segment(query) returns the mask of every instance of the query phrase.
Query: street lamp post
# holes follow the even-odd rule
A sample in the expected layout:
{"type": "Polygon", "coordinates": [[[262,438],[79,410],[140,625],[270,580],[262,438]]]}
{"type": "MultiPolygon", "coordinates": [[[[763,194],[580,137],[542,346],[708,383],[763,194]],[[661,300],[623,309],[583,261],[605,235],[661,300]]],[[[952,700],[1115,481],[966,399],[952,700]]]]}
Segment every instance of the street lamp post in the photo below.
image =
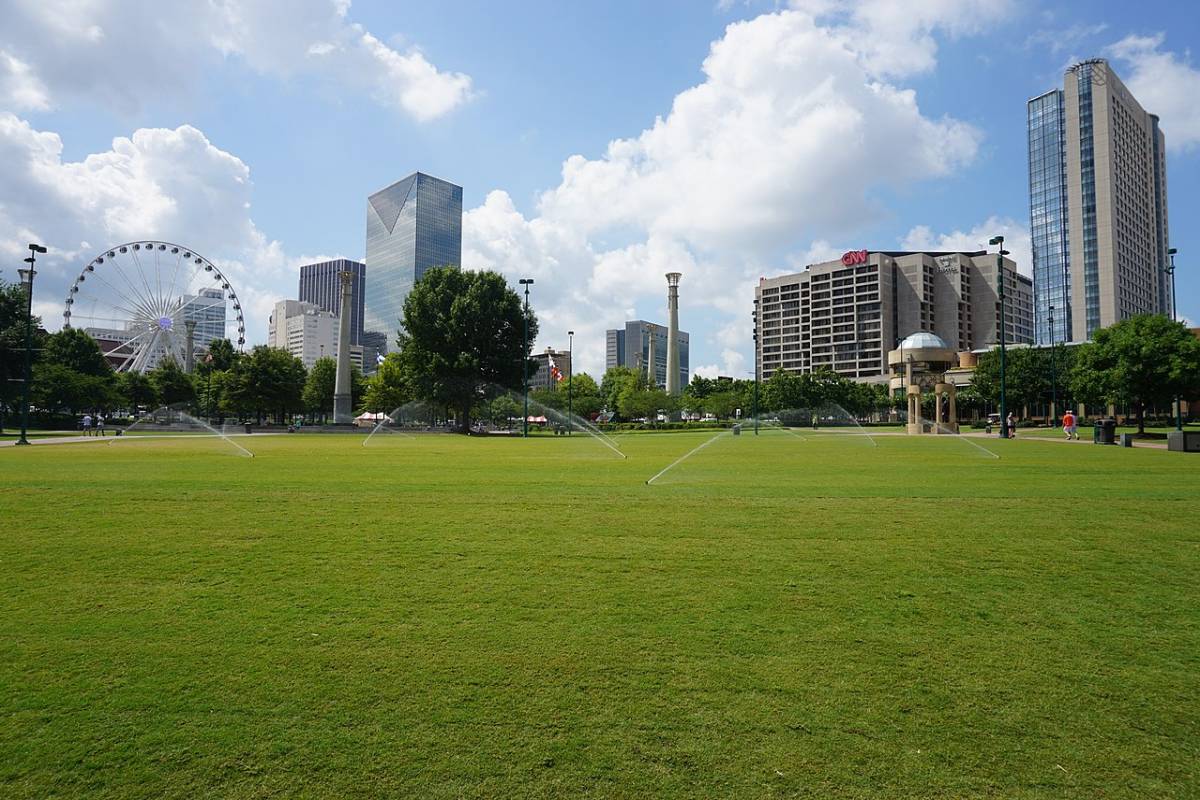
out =
{"type": "Polygon", "coordinates": [[[1054,427],[1057,420],[1057,373],[1056,354],[1057,344],[1054,326],[1054,315],[1055,305],[1049,305],[1049,324],[1051,340],[1051,368],[1052,384],[1051,423],[1050,427],[1054,427]]]}
{"type": "Polygon", "coordinates": [[[999,307],[1000,381],[1000,430],[1002,438],[1009,438],[1010,433],[1007,420],[1006,387],[1006,330],[1005,307],[1005,277],[1003,269],[1003,257],[1009,252],[1003,249],[1004,236],[999,235],[992,238],[988,244],[999,247],[997,257],[999,307]]]}
{"type": "Polygon", "coordinates": [[[568,365],[568,435],[572,435],[573,425],[573,340],[574,330],[568,331],[569,340],[568,365]]]}
{"type": "Polygon", "coordinates": [[[534,279],[527,279],[523,278],[518,281],[524,288],[523,339],[524,344],[521,356],[523,383],[524,404],[523,427],[523,437],[528,437],[528,354],[529,350],[528,333],[529,287],[534,283],[534,279]]]}
{"type": "Polygon", "coordinates": [[[37,253],[44,254],[48,252],[46,247],[31,242],[28,246],[31,255],[23,261],[29,264],[29,268],[18,270],[26,291],[27,299],[27,321],[25,343],[25,351],[22,394],[22,407],[20,436],[17,445],[30,445],[27,435],[30,394],[32,346],[32,306],[33,284],[36,273],[35,266],[37,253]]]}
{"type": "Polygon", "coordinates": [[[759,301],[757,297],[754,301],[755,308],[752,313],[752,325],[754,348],[755,367],[754,378],[754,407],[753,411],[754,419],[754,432],[756,436],[759,434],[759,395],[760,373],[760,361],[758,351],[758,313],[759,301]]]}
{"type": "MultiPolygon", "coordinates": [[[[1175,286],[1175,268],[1174,257],[1177,252],[1177,248],[1170,248],[1167,252],[1170,258],[1170,265],[1163,270],[1170,275],[1171,283],[1171,302],[1172,320],[1177,321],[1175,286]]],[[[1175,400],[1176,422],[1177,430],[1182,431],[1183,427],[1182,412],[1182,400],[1180,396],[1176,395],[1175,400]]]]}

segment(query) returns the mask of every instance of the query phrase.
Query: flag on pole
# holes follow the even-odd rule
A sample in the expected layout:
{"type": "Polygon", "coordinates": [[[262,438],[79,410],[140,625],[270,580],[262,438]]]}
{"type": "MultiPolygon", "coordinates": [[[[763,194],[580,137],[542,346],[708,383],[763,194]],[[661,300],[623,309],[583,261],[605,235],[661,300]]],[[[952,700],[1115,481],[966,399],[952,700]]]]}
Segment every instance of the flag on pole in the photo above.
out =
{"type": "Polygon", "coordinates": [[[376,360],[377,364],[382,364],[385,360],[385,356],[381,353],[376,353],[376,360]]]}
{"type": "Polygon", "coordinates": [[[561,371],[557,366],[552,355],[548,355],[548,361],[551,377],[557,382],[561,382],[563,379],[563,375],[561,371]]]}

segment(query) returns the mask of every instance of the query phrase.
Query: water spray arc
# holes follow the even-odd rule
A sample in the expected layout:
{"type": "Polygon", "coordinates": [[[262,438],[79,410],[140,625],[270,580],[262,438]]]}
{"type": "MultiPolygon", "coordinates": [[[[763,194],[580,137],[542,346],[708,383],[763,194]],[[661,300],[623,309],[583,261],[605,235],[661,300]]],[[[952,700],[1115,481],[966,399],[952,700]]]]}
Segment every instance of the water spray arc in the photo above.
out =
{"type": "Polygon", "coordinates": [[[107,442],[109,447],[118,441],[136,441],[139,437],[126,435],[140,428],[144,430],[158,428],[166,430],[165,436],[180,435],[210,436],[218,438],[237,450],[239,455],[246,457],[253,458],[255,454],[237,442],[222,430],[218,430],[206,422],[197,418],[175,406],[164,406],[142,415],[134,422],[122,430],[119,436],[115,436],[107,442]],[[202,430],[208,433],[197,433],[202,430]]]}

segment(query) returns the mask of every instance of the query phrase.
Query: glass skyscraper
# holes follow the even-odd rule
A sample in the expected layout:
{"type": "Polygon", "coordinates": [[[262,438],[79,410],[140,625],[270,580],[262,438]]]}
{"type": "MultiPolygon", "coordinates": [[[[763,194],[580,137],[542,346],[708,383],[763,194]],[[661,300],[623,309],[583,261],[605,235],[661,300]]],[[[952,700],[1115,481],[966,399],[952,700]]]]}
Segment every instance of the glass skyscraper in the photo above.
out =
{"type": "Polygon", "coordinates": [[[1039,345],[1069,341],[1071,328],[1067,190],[1066,181],[1066,141],[1063,91],[1057,89],[1030,100],[1027,107],[1028,125],[1030,208],[1033,257],[1035,320],[1035,338],[1039,345]],[[1053,331],[1049,326],[1053,316],[1053,331]]]}
{"type": "Polygon", "coordinates": [[[404,301],[416,281],[432,266],[461,266],[462,187],[418,172],[368,197],[366,236],[366,265],[371,275],[365,292],[364,325],[366,330],[385,333],[390,345],[401,325],[404,301]]]}
{"type": "Polygon", "coordinates": [[[300,266],[299,274],[299,301],[312,304],[336,317],[340,315],[341,299],[341,289],[338,274],[344,270],[353,273],[351,284],[351,344],[356,345],[363,344],[362,337],[364,329],[363,315],[364,311],[365,264],[344,258],[300,266]]]}
{"type": "Polygon", "coordinates": [[[1092,58],[1068,68],[1062,89],[1053,90],[1028,101],[1029,178],[1037,343],[1089,340],[1097,330],[1141,313],[1171,314],[1170,286],[1164,275],[1169,245],[1165,145],[1158,118],[1141,107],[1106,61],[1092,58]],[[1050,329],[1051,307],[1055,324],[1050,329]]]}

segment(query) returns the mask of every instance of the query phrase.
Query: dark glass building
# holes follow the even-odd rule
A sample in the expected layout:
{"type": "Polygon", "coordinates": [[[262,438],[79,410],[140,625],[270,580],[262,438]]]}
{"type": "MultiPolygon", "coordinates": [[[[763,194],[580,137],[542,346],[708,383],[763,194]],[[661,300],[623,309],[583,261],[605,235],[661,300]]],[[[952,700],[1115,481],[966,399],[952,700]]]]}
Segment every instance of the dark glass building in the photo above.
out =
{"type": "Polygon", "coordinates": [[[366,236],[366,263],[372,273],[365,297],[365,328],[370,331],[385,332],[389,347],[401,323],[404,300],[416,281],[432,266],[461,266],[462,187],[418,172],[368,197],[366,236]]]}
{"type": "Polygon", "coordinates": [[[340,285],[338,274],[343,271],[353,272],[351,304],[351,336],[353,345],[361,345],[364,329],[365,264],[347,259],[336,259],[300,266],[298,300],[316,305],[322,310],[332,313],[336,317],[340,315],[340,285]]]}
{"type": "MultiPolygon", "coordinates": [[[[667,327],[642,320],[626,321],[625,328],[606,330],[606,369],[618,366],[625,366],[644,371],[653,362],[656,383],[661,387],[666,387],[667,353],[667,327]]],[[[690,338],[687,332],[679,331],[679,354],[680,386],[686,386],[690,380],[689,347],[690,338]]]]}

